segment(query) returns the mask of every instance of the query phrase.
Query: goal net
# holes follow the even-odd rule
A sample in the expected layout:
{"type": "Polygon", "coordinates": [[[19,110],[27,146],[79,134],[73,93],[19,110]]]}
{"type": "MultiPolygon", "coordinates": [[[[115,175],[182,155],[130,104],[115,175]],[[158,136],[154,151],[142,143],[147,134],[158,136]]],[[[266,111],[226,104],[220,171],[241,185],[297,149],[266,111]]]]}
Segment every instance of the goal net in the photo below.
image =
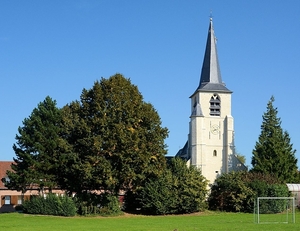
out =
{"type": "Polygon", "coordinates": [[[293,197],[258,197],[255,203],[254,204],[254,218],[256,223],[295,223],[295,201],[293,197]]]}

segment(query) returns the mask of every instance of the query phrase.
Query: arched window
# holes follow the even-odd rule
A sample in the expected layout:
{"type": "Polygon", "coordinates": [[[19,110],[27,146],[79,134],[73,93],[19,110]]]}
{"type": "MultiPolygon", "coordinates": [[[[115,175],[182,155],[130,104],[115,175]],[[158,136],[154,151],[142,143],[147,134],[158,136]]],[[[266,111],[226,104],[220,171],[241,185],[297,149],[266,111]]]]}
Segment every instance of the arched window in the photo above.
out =
{"type": "Polygon", "coordinates": [[[211,97],[210,102],[210,115],[213,116],[220,116],[220,107],[221,107],[220,103],[220,99],[218,95],[216,94],[215,94],[211,97]]]}
{"type": "Polygon", "coordinates": [[[216,157],[217,155],[217,151],[215,149],[213,152],[213,156],[216,157]]]}

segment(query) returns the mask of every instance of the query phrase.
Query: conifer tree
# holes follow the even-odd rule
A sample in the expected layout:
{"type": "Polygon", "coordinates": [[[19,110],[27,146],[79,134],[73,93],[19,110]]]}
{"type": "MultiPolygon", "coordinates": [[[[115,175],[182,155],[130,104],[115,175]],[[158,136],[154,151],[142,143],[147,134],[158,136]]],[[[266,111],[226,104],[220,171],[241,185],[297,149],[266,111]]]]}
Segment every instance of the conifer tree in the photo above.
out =
{"type": "Polygon", "coordinates": [[[267,111],[263,115],[263,121],[261,127],[261,133],[253,151],[252,163],[253,167],[252,171],[255,172],[267,173],[272,174],[282,181],[284,183],[292,183],[296,181],[297,173],[297,159],[295,158],[295,154],[296,150],[294,149],[287,131],[283,131],[281,127],[281,119],[277,117],[278,109],[273,107],[274,97],[272,96],[267,105],[267,111]]]}
{"type": "Polygon", "coordinates": [[[61,114],[60,110],[56,106],[56,101],[47,96],[44,101],[39,103],[37,107],[34,109],[29,117],[24,119],[23,126],[18,128],[18,134],[16,136],[16,142],[13,146],[16,156],[12,165],[12,171],[8,171],[7,173],[9,181],[4,184],[10,189],[26,192],[32,185],[37,186],[42,190],[45,186],[51,190],[56,184],[56,175],[59,164],[59,156],[63,151],[66,144],[64,140],[60,136],[61,126],[60,128],[61,114]]]}

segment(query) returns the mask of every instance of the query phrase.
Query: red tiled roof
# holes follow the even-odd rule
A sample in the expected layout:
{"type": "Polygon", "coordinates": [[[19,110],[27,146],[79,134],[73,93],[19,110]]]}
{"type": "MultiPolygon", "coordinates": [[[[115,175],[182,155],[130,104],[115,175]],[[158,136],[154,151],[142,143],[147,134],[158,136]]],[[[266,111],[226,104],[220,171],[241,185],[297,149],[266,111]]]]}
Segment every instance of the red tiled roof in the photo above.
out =
{"type": "Polygon", "coordinates": [[[3,178],[6,176],[6,172],[7,170],[11,170],[11,164],[15,162],[12,161],[0,161],[0,184],[0,188],[5,188],[5,187],[2,181],[1,180],[3,178]]]}

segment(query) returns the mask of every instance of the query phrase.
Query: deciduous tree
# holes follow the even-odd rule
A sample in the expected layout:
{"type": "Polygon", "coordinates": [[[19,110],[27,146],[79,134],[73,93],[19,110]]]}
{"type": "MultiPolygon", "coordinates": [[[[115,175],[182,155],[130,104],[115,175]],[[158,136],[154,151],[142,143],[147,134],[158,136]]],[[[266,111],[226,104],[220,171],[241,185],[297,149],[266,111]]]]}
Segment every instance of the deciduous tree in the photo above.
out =
{"type": "Polygon", "coordinates": [[[81,96],[79,101],[73,102],[63,108],[64,117],[65,137],[73,148],[72,153],[65,155],[65,176],[62,176],[60,184],[70,191],[81,192],[89,190],[108,190],[117,194],[120,189],[133,189],[141,184],[148,177],[159,174],[164,170],[166,164],[165,160],[166,148],[164,141],[168,134],[167,128],[162,127],[160,118],[157,112],[151,104],[144,102],[143,98],[137,87],[119,73],[107,79],[102,78],[100,81],[96,81],[91,89],[83,89],[81,96]],[[76,184],[74,184],[74,176],[76,180],[76,184]]]}

